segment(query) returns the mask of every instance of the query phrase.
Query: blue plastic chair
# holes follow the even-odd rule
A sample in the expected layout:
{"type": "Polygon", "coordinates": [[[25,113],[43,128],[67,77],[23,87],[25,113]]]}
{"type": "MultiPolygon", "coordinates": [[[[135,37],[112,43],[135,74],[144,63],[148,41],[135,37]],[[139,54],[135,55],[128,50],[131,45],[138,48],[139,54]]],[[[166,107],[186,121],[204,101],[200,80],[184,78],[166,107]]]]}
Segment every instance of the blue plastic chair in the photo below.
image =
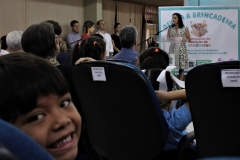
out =
{"type": "Polygon", "coordinates": [[[11,124],[5,121],[0,119],[0,143],[12,153],[17,159],[22,160],[54,160],[39,144],[26,134],[11,124]]]}

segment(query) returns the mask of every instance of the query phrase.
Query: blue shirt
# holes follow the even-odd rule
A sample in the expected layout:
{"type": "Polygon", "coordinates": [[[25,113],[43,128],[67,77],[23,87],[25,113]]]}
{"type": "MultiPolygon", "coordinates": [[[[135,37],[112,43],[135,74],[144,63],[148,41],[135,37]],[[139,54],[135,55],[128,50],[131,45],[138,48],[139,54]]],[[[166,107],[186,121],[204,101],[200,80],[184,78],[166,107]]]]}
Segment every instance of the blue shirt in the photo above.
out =
{"type": "Polygon", "coordinates": [[[136,57],[139,57],[139,53],[135,50],[131,48],[122,48],[121,51],[114,56],[113,59],[120,59],[129,61],[131,64],[136,65],[136,57]]]}
{"type": "Polygon", "coordinates": [[[72,31],[67,35],[66,40],[68,47],[68,48],[73,49],[73,48],[77,42],[78,41],[82,40],[81,39],[81,34],[80,33],[76,33],[72,31]],[[73,43],[74,42],[76,43],[73,43]],[[71,43],[73,44],[70,44],[71,43]]]}
{"type": "Polygon", "coordinates": [[[177,109],[175,108],[176,102],[175,100],[173,107],[170,111],[164,111],[163,109],[163,114],[166,119],[166,121],[168,125],[168,139],[166,145],[165,145],[163,150],[167,151],[172,150],[176,150],[177,148],[178,143],[181,139],[183,136],[187,134],[186,128],[192,120],[191,114],[189,110],[185,104],[184,104],[180,107],[177,109]]]}

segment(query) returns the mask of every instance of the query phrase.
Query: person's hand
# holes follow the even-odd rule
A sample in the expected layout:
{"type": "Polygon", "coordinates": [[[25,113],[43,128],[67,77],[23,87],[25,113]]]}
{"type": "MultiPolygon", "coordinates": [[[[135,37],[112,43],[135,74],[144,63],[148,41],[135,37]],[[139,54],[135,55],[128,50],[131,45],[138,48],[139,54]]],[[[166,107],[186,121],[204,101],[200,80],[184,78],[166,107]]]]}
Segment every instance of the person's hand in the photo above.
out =
{"type": "Polygon", "coordinates": [[[76,61],[75,64],[76,65],[82,62],[89,61],[96,61],[96,60],[90,57],[83,57],[85,58],[81,58],[76,61]]]}
{"type": "Polygon", "coordinates": [[[168,96],[168,92],[162,91],[155,91],[156,94],[159,101],[160,101],[161,105],[166,105],[170,102],[168,96]]]}

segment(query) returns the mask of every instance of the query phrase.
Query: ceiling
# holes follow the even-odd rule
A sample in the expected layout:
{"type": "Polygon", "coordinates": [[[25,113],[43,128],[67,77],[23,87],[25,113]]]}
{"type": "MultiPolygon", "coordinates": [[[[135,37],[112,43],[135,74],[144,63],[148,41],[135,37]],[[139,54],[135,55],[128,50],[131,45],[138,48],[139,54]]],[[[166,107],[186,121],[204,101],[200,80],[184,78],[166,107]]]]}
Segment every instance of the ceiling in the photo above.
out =
{"type": "Polygon", "coordinates": [[[184,0],[128,0],[128,2],[133,2],[145,4],[156,6],[183,6],[184,4],[184,0]]]}

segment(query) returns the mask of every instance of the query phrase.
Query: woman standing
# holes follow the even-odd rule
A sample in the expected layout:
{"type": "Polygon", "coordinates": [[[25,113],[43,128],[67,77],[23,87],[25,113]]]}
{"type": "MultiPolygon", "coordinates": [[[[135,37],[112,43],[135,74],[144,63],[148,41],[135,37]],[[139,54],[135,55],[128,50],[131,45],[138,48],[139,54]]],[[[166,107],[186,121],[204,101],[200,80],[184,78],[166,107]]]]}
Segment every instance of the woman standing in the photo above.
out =
{"type": "Polygon", "coordinates": [[[91,21],[85,21],[84,26],[83,24],[83,29],[85,34],[83,35],[82,36],[81,41],[88,37],[92,34],[93,34],[94,30],[95,30],[94,25],[95,24],[91,21]]]}
{"type": "Polygon", "coordinates": [[[121,48],[122,48],[121,45],[120,41],[119,34],[121,28],[121,24],[119,23],[115,23],[114,28],[115,33],[111,35],[112,39],[113,46],[114,50],[113,56],[119,52],[120,52],[121,48]]]}
{"type": "MultiPolygon", "coordinates": [[[[182,43],[181,41],[180,48],[179,45],[175,45],[174,43],[171,43],[169,51],[169,54],[175,54],[175,64],[178,69],[179,69],[179,78],[180,80],[184,80],[184,69],[187,69],[188,67],[188,57],[186,43],[183,41],[182,43]],[[178,46],[179,48],[177,48],[178,46]]],[[[172,16],[172,20],[174,24],[174,27],[171,27],[168,31],[168,35],[173,36],[177,36],[186,37],[189,43],[191,41],[190,34],[187,26],[184,26],[181,15],[178,13],[174,13],[172,16]]]]}

